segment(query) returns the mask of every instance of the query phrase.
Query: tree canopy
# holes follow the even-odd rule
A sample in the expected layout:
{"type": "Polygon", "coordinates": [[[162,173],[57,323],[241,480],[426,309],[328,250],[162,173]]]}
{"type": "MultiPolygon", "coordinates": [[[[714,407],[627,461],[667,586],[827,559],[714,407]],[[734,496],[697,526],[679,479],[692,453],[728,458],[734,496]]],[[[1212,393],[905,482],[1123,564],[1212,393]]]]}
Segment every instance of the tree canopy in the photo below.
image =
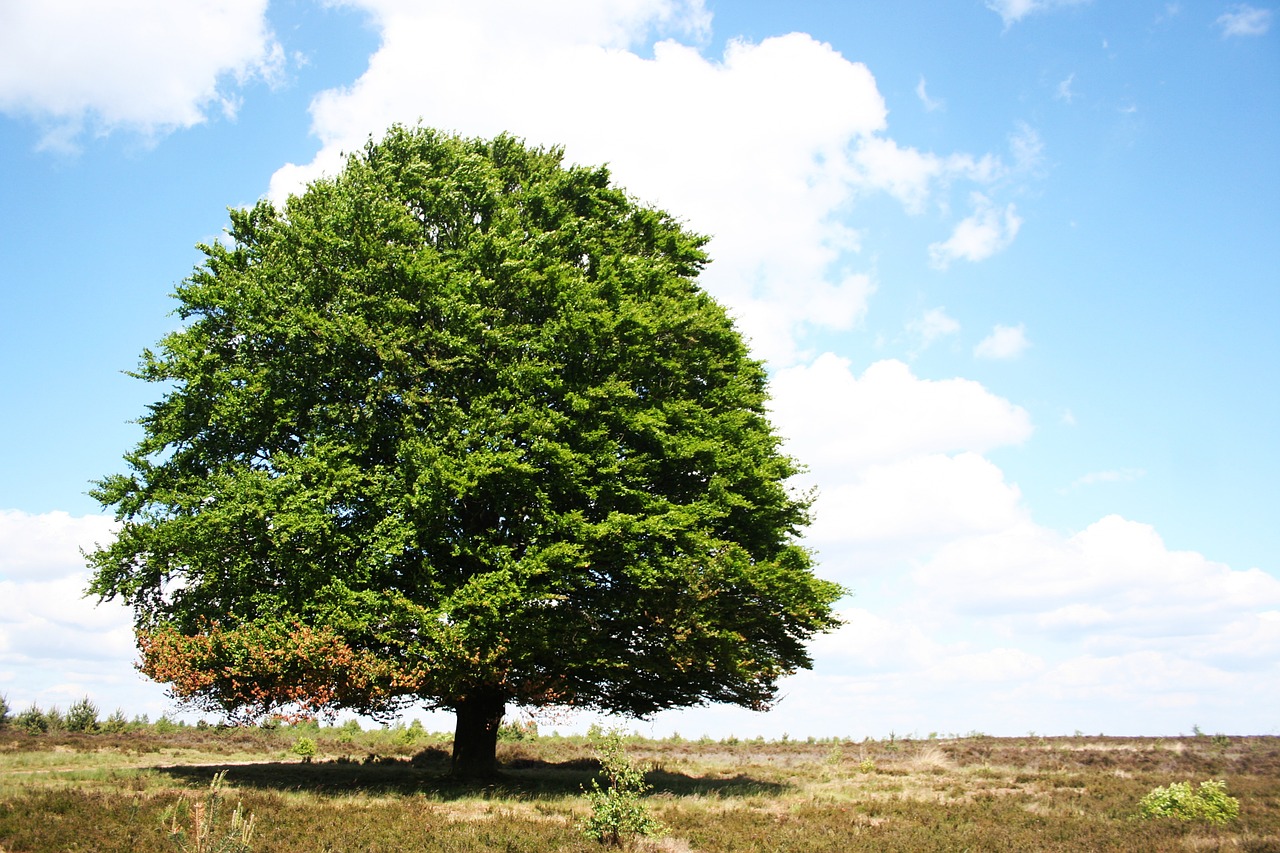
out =
{"type": "Polygon", "coordinates": [[[466,139],[421,128],[396,127],[279,209],[267,201],[230,213],[229,239],[200,246],[205,258],[175,292],[183,325],[145,353],[134,375],[163,389],[140,420],[145,437],[126,457],[127,471],[99,480],[92,494],[122,522],[116,540],[90,553],[91,593],[133,606],[143,671],[195,707],[247,718],[280,711],[388,713],[414,703],[458,712],[455,769],[480,772],[493,764],[492,738],[506,705],[561,705],[644,716],[662,709],[722,701],[762,709],[774,700],[779,677],[810,664],[804,642],[837,624],[831,608],[841,588],[817,578],[797,535],[808,521],[809,499],[786,486],[797,469],[766,417],[766,375],[721,307],[697,285],[706,240],[612,186],[607,169],[565,166],[560,149],[535,149],[514,138],[466,139]]]}

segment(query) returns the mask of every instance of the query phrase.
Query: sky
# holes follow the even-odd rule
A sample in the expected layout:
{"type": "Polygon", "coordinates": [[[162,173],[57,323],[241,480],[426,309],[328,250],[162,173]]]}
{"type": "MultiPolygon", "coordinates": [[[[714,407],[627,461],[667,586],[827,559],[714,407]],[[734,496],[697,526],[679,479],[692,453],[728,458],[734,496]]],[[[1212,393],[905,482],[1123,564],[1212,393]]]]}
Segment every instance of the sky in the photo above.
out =
{"type": "MultiPolygon", "coordinates": [[[[1277,7],[1215,0],[904,0],[891,4],[861,0],[547,0],[335,0],[8,0],[0,6],[0,516],[0,691],[12,707],[68,705],[86,694],[102,709],[157,717],[175,706],[138,672],[128,610],[85,597],[84,550],[112,536],[113,518],[86,494],[94,480],[117,471],[141,432],[132,422],[159,391],[125,375],[145,349],[178,324],[170,295],[228,223],[226,208],[286,199],[397,121],[486,138],[507,131],[535,145],[563,145],[569,162],[609,165],[617,184],[711,237],[703,286],[728,308],[771,374],[773,420],[819,495],[807,539],[822,575],[851,590],[838,606],[846,624],[813,642],[814,669],[783,680],[779,704],[766,714],[722,706],[669,711],[624,725],[652,735],[780,737],[1072,734],[1280,733],[1280,180],[1280,24],[1277,7]]],[[[580,729],[595,718],[564,714],[542,719],[548,728],[580,729]]]]}

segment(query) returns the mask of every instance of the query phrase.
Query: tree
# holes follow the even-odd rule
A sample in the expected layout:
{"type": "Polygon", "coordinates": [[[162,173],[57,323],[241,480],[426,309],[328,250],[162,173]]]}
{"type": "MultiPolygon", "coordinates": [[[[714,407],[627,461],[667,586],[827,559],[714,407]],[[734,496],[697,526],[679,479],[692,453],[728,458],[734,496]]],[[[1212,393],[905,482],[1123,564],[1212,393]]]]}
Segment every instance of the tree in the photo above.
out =
{"type": "Polygon", "coordinates": [[[279,209],[267,202],[230,213],[229,241],[199,246],[205,260],[175,292],[183,325],[145,353],[134,375],[165,389],[140,420],[145,436],[126,458],[128,471],[99,480],[92,494],[122,522],[115,541],[90,553],[91,593],[133,606],[142,671],[197,708],[249,719],[285,709],[389,714],[413,702],[457,712],[453,772],[465,776],[493,773],[497,728],[507,705],[564,705],[637,715],[713,701],[767,708],[781,676],[811,664],[803,643],[838,623],[830,609],[842,589],[812,575],[810,554],[795,539],[808,520],[809,498],[787,489],[798,465],[783,453],[766,414],[766,377],[722,308],[696,285],[706,240],[614,188],[605,168],[565,167],[559,149],[533,149],[506,135],[487,142],[398,126],[279,209]]]}

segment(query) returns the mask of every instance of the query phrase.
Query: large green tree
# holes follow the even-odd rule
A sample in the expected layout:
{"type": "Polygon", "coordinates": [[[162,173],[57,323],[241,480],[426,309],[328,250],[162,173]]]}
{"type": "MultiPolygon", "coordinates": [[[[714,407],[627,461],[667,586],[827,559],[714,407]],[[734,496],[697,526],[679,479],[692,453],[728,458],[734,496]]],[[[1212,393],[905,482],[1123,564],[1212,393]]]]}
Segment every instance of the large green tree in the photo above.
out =
{"type": "Polygon", "coordinates": [[[193,706],[247,719],[279,711],[391,713],[410,703],[456,711],[455,774],[492,773],[498,725],[508,705],[560,705],[639,715],[715,701],[766,708],[782,675],[810,665],[804,642],[836,624],[831,608],[841,589],[812,575],[810,554],[795,541],[808,516],[808,500],[785,485],[796,470],[766,417],[766,376],[726,314],[696,283],[706,240],[612,186],[605,168],[565,167],[559,150],[531,149],[514,138],[469,139],[398,126],[284,205],[231,211],[230,240],[200,247],[206,260],[175,290],[183,325],[143,356],[135,375],[163,389],[140,421],[145,437],[126,458],[128,471],[99,480],[93,495],[123,522],[114,541],[90,554],[92,594],[133,605],[143,671],[193,706]]]}

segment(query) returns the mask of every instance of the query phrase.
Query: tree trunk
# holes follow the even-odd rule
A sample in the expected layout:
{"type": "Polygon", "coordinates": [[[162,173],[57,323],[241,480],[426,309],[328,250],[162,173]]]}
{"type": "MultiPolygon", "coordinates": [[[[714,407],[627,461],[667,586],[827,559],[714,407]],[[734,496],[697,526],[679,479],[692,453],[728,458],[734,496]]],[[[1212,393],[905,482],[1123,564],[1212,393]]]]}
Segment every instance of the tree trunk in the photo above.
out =
{"type": "Polygon", "coordinates": [[[505,701],[502,697],[482,694],[461,700],[456,706],[456,725],[451,764],[451,777],[465,779],[481,779],[497,775],[496,748],[498,729],[505,710],[505,701]]]}

